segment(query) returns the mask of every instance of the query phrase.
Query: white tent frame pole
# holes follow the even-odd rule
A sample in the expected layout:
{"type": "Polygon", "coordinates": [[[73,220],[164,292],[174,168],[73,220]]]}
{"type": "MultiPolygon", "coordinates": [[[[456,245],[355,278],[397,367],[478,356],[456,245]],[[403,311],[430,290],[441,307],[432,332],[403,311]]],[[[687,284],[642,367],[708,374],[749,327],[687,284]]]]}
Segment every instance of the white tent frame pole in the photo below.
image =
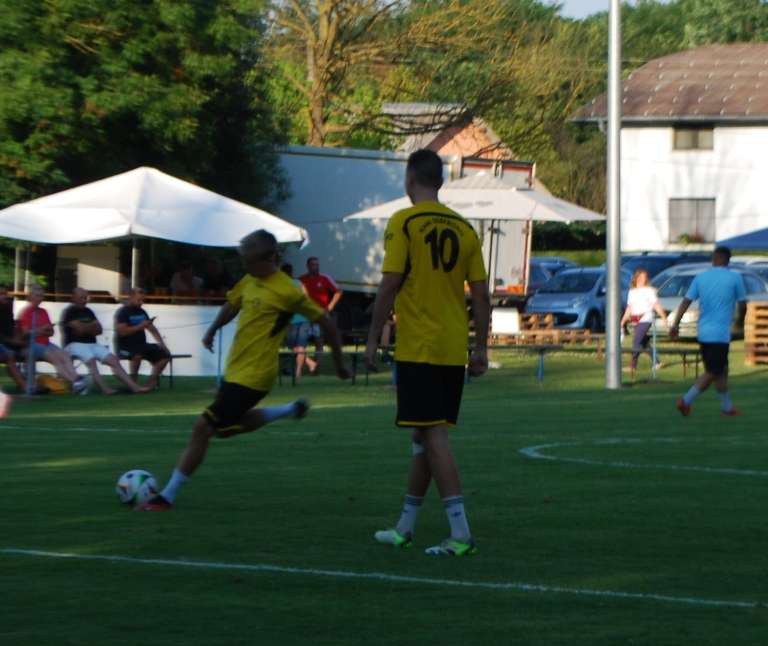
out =
{"type": "Polygon", "coordinates": [[[137,283],[139,272],[140,253],[138,248],[137,239],[134,235],[132,239],[131,273],[130,284],[131,289],[138,287],[137,283]]]}
{"type": "Polygon", "coordinates": [[[29,293],[31,280],[30,268],[30,264],[31,248],[27,247],[24,255],[25,259],[24,264],[24,292],[29,293]]]}
{"type": "Polygon", "coordinates": [[[21,279],[22,275],[21,271],[21,267],[23,255],[21,245],[16,245],[15,250],[14,278],[13,288],[14,292],[19,292],[21,285],[21,279]]]}
{"type": "Polygon", "coordinates": [[[605,315],[606,347],[605,380],[607,389],[621,389],[621,344],[620,337],[621,297],[620,264],[621,245],[620,240],[620,143],[621,121],[621,43],[620,0],[610,0],[609,11],[608,111],[607,189],[606,270],[607,287],[605,315]]]}

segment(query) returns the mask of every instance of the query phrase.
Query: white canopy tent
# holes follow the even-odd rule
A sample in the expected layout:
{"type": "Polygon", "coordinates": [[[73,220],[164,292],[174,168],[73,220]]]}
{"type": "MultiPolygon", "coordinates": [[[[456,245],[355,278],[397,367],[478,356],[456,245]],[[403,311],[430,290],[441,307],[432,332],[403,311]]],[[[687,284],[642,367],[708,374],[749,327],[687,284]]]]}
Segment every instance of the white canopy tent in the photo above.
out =
{"type": "MultiPolygon", "coordinates": [[[[485,230],[485,222],[489,223],[490,240],[488,261],[489,265],[489,280],[495,278],[494,237],[496,237],[496,259],[498,255],[498,224],[507,221],[548,221],[566,223],[581,221],[603,221],[605,216],[566,201],[531,189],[513,187],[499,178],[485,173],[479,173],[474,175],[446,183],[439,192],[441,202],[470,220],[479,221],[481,237],[485,230]]],[[[406,196],[367,209],[346,217],[345,220],[360,219],[387,219],[397,211],[411,206],[410,199],[406,196]]],[[[531,234],[528,226],[526,266],[530,253],[531,234]]],[[[526,269],[525,282],[528,278],[526,269]]]]}
{"type": "Polygon", "coordinates": [[[140,168],[0,210],[0,236],[25,241],[54,244],[71,244],[134,237],[134,251],[131,284],[135,285],[137,270],[136,236],[156,238],[195,245],[218,247],[235,247],[243,236],[257,229],[266,229],[273,233],[280,243],[304,243],[309,239],[306,231],[267,212],[202,188],[148,167],[140,168]]]}

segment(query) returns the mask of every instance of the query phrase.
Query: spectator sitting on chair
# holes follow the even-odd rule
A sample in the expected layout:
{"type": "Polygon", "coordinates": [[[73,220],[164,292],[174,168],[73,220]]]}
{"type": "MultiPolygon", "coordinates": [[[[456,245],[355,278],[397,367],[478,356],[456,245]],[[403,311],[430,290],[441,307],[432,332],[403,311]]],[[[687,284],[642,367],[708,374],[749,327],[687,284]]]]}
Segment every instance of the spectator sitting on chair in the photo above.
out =
{"type": "Polygon", "coordinates": [[[77,374],[69,354],[50,341],[54,333],[54,329],[47,311],[39,306],[44,298],[43,288],[39,285],[35,285],[30,288],[28,297],[29,305],[20,312],[18,322],[21,330],[25,337],[31,337],[27,350],[28,357],[34,362],[42,360],[53,365],[58,375],[70,383],[74,392],[81,393],[88,387],[88,382],[77,374]]]}
{"type": "Polygon", "coordinates": [[[169,287],[173,296],[188,297],[194,297],[199,295],[204,281],[201,278],[194,275],[191,262],[185,261],[179,265],[178,271],[174,273],[171,279],[169,287]]]}
{"type": "Polygon", "coordinates": [[[13,313],[13,303],[6,286],[0,284],[0,361],[4,361],[9,375],[21,393],[26,390],[26,384],[23,376],[17,365],[17,361],[24,347],[24,343],[15,324],[13,313]]]}
{"type": "Polygon", "coordinates": [[[98,361],[110,367],[114,375],[134,393],[143,393],[150,392],[150,388],[142,388],[125,372],[116,356],[105,346],[98,344],[96,338],[103,331],[101,325],[93,311],[86,305],[89,295],[86,289],[78,287],[73,290],[72,297],[72,303],[62,313],[60,321],[60,327],[64,348],[71,356],[80,360],[86,365],[94,381],[107,396],[118,392],[109,386],[101,375],[98,368],[98,361]]]}
{"type": "Polygon", "coordinates": [[[145,293],[144,288],[136,287],[131,289],[129,300],[127,304],[118,309],[115,315],[115,323],[117,356],[121,359],[131,359],[130,377],[138,384],[138,373],[142,359],[149,361],[153,367],[152,372],[145,386],[150,389],[156,388],[161,374],[171,358],[170,353],[162,337],[154,324],[154,317],[150,318],[143,308],[145,293]],[[147,343],[146,338],[147,329],[156,340],[157,344],[147,343]]]}

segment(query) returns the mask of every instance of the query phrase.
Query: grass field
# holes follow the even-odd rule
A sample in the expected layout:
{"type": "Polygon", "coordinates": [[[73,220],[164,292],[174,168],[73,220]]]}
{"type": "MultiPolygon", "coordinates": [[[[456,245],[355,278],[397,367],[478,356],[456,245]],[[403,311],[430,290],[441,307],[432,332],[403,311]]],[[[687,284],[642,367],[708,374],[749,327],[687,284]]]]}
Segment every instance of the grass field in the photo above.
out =
{"type": "Polygon", "coordinates": [[[128,468],[146,468],[164,482],[199,410],[212,399],[213,380],[177,378],[176,389],[142,397],[50,397],[17,402],[11,417],[0,424],[0,579],[5,600],[0,611],[0,643],[11,645],[338,644],[768,644],[768,559],[766,394],[768,372],[743,368],[743,355],[733,355],[732,396],[745,417],[721,418],[714,393],[704,394],[687,420],[678,415],[673,403],[689,382],[675,365],[662,371],[663,384],[640,383],[619,391],[605,391],[602,366],[590,355],[549,356],[544,384],[537,386],[533,356],[497,356],[503,367],[468,385],[454,444],[463,472],[469,517],[481,553],[465,560],[425,557],[422,548],[444,538],[447,523],[434,490],[421,514],[415,548],[402,553],[373,543],[372,532],[397,520],[410,450],[407,433],[393,428],[393,393],[386,374],[376,374],[370,386],[341,384],[326,376],[276,388],[268,402],[281,403],[302,394],[315,405],[306,421],[280,421],[258,433],[217,443],[170,514],[138,514],[119,506],[113,483],[128,468]]]}

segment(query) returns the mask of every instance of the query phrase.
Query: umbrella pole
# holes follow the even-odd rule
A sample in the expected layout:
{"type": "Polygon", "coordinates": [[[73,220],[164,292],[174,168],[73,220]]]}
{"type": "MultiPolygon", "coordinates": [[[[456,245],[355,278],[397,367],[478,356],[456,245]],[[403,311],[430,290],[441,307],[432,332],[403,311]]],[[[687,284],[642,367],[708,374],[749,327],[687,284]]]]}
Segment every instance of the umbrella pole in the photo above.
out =
{"type": "Polygon", "coordinates": [[[487,278],[489,291],[493,293],[492,277],[491,275],[493,268],[493,251],[494,233],[493,220],[491,220],[489,234],[489,242],[488,265],[488,276],[487,278]]]}
{"type": "Polygon", "coordinates": [[[136,237],[132,237],[132,249],[131,272],[131,276],[130,285],[132,289],[138,286],[137,283],[138,279],[139,267],[139,256],[140,256],[136,237]]]}

